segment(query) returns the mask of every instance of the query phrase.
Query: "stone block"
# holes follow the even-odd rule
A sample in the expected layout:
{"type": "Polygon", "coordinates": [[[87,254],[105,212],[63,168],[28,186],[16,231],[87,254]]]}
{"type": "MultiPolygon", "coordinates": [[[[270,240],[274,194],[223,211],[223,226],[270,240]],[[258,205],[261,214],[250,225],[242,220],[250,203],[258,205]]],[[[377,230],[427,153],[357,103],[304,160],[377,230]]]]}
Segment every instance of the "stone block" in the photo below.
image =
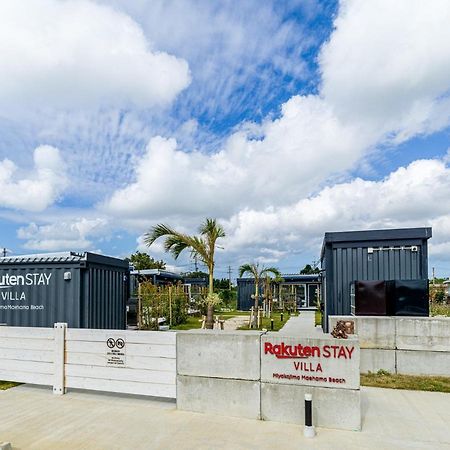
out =
{"type": "Polygon", "coordinates": [[[359,431],[361,427],[361,417],[360,390],[356,390],[287,385],[283,384],[261,383],[261,419],[266,420],[299,424],[304,425],[304,393],[311,393],[313,398],[313,425],[320,427],[359,431]]]}
{"type": "Polygon", "coordinates": [[[375,373],[379,370],[384,370],[390,373],[396,373],[396,357],[395,350],[383,349],[361,349],[361,360],[360,373],[366,373],[370,372],[375,373]]]}
{"type": "Polygon", "coordinates": [[[339,320],[353,320],[355,323],[355,332],[358,336],[361,349],[365,348],[396,349],[396,317],[376,316],[329,316],[329,326],[331,331],[339,320]]]}
{"type": "Polygon", "coordinates": [[[253,331],[243,331],[199,330],[177,332],[177,373],[181,375],[254,380],[260,380],[260,358],[259,353],[261,332],[253,331]]]}
{"type": "Polygon", "coordinates": [[[336,339],[328,335],[321,338],[310,338],[303,336],[286,336],[279,333],[267,333],[261,337],[261,381],[271,383],[332,387],[336,387],[344,389],[359,389],[360,383],[360,354],[358,338],[353,337],[346,339],[336,339]]]}
{"type": "Polygon", "coordinates": [[[411,318],[406,318],[396,317],[396,324],[397,333],[396,342],[397,350],[414,350],[450,352],[450,317],[440,318],[429,317],[411,318]]]}
{"type": "Polygon", "coordinates": [[[213,414],[254,419],[260,419],[260,382],[256,381],[195,377],[178,375],[177,378],[177,409],[181,410],[213,414]]]}
{"type": "Polygon", "coordinates": [[[396,350],[396,359],[397,373],[401,374],[418,375],[450,376],[450,352],[410,350],[396,350]]]}

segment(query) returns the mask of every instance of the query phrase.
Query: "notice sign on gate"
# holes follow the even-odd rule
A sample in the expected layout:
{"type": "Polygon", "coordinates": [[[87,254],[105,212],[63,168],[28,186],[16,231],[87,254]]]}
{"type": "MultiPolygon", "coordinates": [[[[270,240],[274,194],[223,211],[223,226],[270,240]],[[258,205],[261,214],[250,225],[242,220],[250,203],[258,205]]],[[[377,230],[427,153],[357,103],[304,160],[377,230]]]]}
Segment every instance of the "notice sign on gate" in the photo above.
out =
{"type": "Polygon", "coordinates": [[[107,338],[106,343],[106,366],[125,367],[126,365],[126,348],[125,339],[122,337],[114,337],[112,336],[107,338]]]}
{"type": "Polygon", "coordinates": [[[295,337],[291,336],[282,336],[278,333],[269,333],[261,337],[261,381],[271,383],[291,384],[350,389],[358,389],[360,384],[360,353],[359,342],[356,338],[342,339],[337,339],[330,337],[316,339],[302,336],[295,337]]]}

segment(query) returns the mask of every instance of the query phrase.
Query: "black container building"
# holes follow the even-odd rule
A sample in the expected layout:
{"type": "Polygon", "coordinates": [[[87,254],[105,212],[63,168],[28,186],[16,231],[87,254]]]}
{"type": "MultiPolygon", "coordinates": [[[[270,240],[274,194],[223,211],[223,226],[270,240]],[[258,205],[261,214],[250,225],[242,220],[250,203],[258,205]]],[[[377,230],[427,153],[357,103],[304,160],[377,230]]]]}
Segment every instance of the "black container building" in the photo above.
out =
{"type": "Polygon", "coordinates": [[[51,327],[57,322],[64,322],[73,328],[116,329],[126,329],[126,305],[129,289],[129,265],[127,261],[92,253],[71,253],[60,253],[16,256],[0,258],[0,323],[10,326],[51,327]]]}
{"type": "MultiPolygon", "coordinates": [[[[351,308],[358,296],[367,298],[368,291],[377,304],[371,312],[375,315],[381,314],[390,315],[428,315],[428,256],[427,241],[432,235],[432,228],[412,228],[408,229],[398,229],[340,232],[325,233],[321,254],[322,277],[323,329],[328,332],[328,315],[348,315],[356,311],[351,308]],[[363,283],[367,281],[378,283],[363,283]]],[[[369,301],[366,308],[374,307],[374,303],[369,301]]],[[[365,305],[360,303],[358,307],[365,309],[365,305]]]]}
{"type": "MultiPolygon", "coordinates": [[[[315,309],[317,301],[319,297],[320,283],[318,274],[303,275],[297,274],[284,274],[281,281],[274,283],[273,290],[273,295],[276,306],[282,307],[282,305],[292,304],[296,310],[307,309],[315,309]]],[[[237,308],[240,310],[250,310],[254,303],[253,295],[255,291],[255,282],[254,278],[237,278],[237,308]]],[[[264,280],[261,279],[259,292],[264,295],[264,280]]]]}

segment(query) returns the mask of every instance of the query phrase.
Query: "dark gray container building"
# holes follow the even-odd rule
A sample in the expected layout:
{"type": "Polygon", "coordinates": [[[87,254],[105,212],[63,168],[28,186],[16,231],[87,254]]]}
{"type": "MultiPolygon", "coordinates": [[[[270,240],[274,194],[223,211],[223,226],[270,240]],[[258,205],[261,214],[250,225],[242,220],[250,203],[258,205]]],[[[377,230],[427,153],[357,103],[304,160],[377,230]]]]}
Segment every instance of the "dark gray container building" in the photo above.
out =
{"type": "Polygon", "coordinates": [[[427,241],[432,235],[432,228],[411,228],[407,229],[373,230],[367,231],[334,232],[325,233],[321,254],[322,277],[323,329],[328,332],[328,315],[351,315],[352,291],[355,281],[398,280],[428,280],[428,256],[427,241]]]}
{"type": "Polygon", "coordinates": [[[126,329],[126,303],[129,291],[129,263],[123,260],[91,253],[71,253],[29,255],[0,258],[0,323],[13,326],[52,327],[57,322],[66,322],[69,327],[78,328],[111,329],[126,329]]]}
{"type": "MultiPolygon", "coordinates": [[[[282,280],[275,283],[273,295],[277,300],[277,306],[286,301],[289,301],[296,304],[296,309],[315,309],[320,282],[318,274],[300,275],[302,274],[283,274],[281,277],[282,280]]],[[[254,303],[252,296],[255,291],[255,282],[254,278],[237,278],[237,308],[240,310],[250,310],[254,303]]],[[[264,280],[260,280],[260,293],[264,294],[264,280]]]]}

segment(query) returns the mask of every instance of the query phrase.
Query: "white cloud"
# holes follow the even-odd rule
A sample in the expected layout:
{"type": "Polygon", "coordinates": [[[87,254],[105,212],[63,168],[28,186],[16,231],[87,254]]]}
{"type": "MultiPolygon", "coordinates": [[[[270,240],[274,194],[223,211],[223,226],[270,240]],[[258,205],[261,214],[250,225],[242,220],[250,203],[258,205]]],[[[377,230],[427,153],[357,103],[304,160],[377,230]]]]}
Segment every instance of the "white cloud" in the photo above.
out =
{"type": "Polygon", "coordinates": [[[450,116],[450,3],[446,0],[431,0],[425,2],[421,0],[382,0],[376,1],[342,0],[337,18],[334,24],[336,28],[327,44],[323,46],[319,60],[322,77],[322,94],[334,108],[340,118],[355,121],[363,121],[372,130],[377,130],[401,141],[419,133],[428,133],[448,125],[450,116]]]}
{"type": "MultiPolygon", "coordinates": [[[[324,230],[432,225],[434,229],[433,253],[444,252],[450,241],[450,193],[448,160],[419,160],[403,168],[393,169],[391,174],[378,182],[357,178],[349,181],[349,171],[365,163],[365,157],[387,142],[395,144],[417,135],[431,133],[449,125],[450,111],[450,6],[448,2],[435,0],[428,2],[406,0],[374,2],[342,1],[330,39],[323,47],[318,62],[322,79],[317,95],[295,96],[283,104],[279,118],[268,117],[262,124],[252,123],[242,124],[213,155],[191,147],[189,152],[173,139],[157,136],[150,140],[142,157],[134,160],[127,154],[109,149],[102,159],[109,162],[110,152],[125,158],[117,166],[113,176],[123,168],[134,167],[134,178],[127,180],[98,206],[101,212],[112,216],[113,224],[142,232],[150,224],[164,220],[178,227],[198,223],[205,216],[219,216],[227,225],[230,235],[226,245],[227,252],[244,252],[274,261],[309,246],[317,256],[324,230]],[[274,252],[260,251],[261,246],[274,252]]],[[[185,33],[173,33],[174,49],[183,37],[184,48],[193,48],[185,33]]],[[[188,135],[197,132],[197,121],[188,121],[179,131],[188,135]]],[[[236,36],[237,47],[230,47],[230,58],[234,60],[244,37],[236,36]]],[[[221,76],[215,89],[226,91],[237,79],[231,80],[229,86],[221,76]]],[[[210,31],[194,27],[196,33],[209,35],[210,31]]],[[[209,77],[214,77],[218,67],[213,63],[209,77]]]]}
{"type": "Polygon", "coordinates": [[[336,28],[320,55],[322,86],[319,95],[295,96],[283,104],[280,118],[266,121],[260,126],[252,124],[231,136],[221,150],[211,155],[196,151],[188,153],[178,148],[174,139],[153,138],[148,145],[147,152],[137,164],[135,181],[115,192],[103,207],[114,215],[138,218],[213,215],[227,217],[249,208],[254,209],[292,203],[315,192],[333,176],[353,168],[380,144],[392,138],[398,141],[414,135],[439,129],[446,125],[450,114],[450,28],[443,25],[450,21],[450,4],[436,1],[436,9],[425,3],[404,1],[386,2],[385,9],[369,2],[344,1],[335,23],[336,28]]]}
{"type": "Polygon", "coordinates": [[[242,109],[258,109],[263,102],[276,101],[280,88],[295,90],[294,85],[290,86],[279,77],[280,73],[296,80],[307,78],[311,72],[302,53],[308,51],[316,44],[318,30],[308,30],[302,21],[295,20],[289,15],[290,10],[301,16],[313,20],[321,13],[321,7],[310,2],[284,3],[273,1],[247,0],[237,5],[235,1],[201,2],[194,0],[101,0],[105,4],[113,3],[140,23],[147,36],[157,45],[187,60],[193,73],[192,87],[185,92],[180,100],[183,109],[187,115],[195,114],[198,118],[206,115],[219,119],[230,114],[242,114],[242,109]],[[252,89],[241,89],[250,85],[252,89]]]}
{"type": "Polygon", "coordinates": [[[136,181],[124,188],[116,191],[103,208],[114,214],[137,218],[177,214],[198,215],[206,211],[210,214],[225,215],[248,205],[261,206],[272,204],[276,198],[286,202],[308,193],[331,174],[344,170],[361,155],[362,146],[356,129],[340,123],[322,100],[314,96],[304,97],[296,96],[283,105],[282,116],[274,121],[268,121],[258,128],[252,126],[252,133],[256,128],[263,138],[252,138],[244,131],[236,133],[229,138],[225,146],[220,152],[210,155],[196,151],[188,153],[178,149],[175,139],[153,138],[148,145],[146,155],[136,163],[136,181]],[[324,160],[331,160],[334,164],[324,164],[324,160]]]}
{"type": "Polygon", "coordinates": [[[46,108],[51,107],[118,106],[132,104],[140,106],[164,105],[172,101],[177,94],[190,83],[189,69],[186,61],[152,48],[139,25],[126,15],[114,9],[87,1],[25,0],[3,0],[0,4],[0,59],[2,63],[0,74],[0,104],[5,111],[19,106],[46,108]]]}
{"type": "Polygon", "coordinates": [[[38,225],[32,221],[28,226],[19,228],[17,235],[19,239],[27,240],[22,247],[29,249],[43,251],[82,250],[92,249],[94,244],[90,238],[101,235],[105,230],[108,224],[106,219],[99,218],[95,219],[80,218],[73,221],[54,222],[50,224],[38,225]]]}
{"type": "Polygon", "coordinates": [[[16,165],[11,160],[7,159],[0,161],[0,207],[16,209],[28,211],[42,211],[57,201],[59,197],[67,185],[65,170],[65,165],[58,149],[50,146],[39,146],[34,151],[34,169],[28,174],[22,174],[16,165]]]}
{"type": "Polygon", "coordinates": [[[441,160],[418,160],[405,167],[401,167],[380,181],[369,181],[358,178],[351,181],[324,188],[317,195],[303,199],[291,205],[260,210],[248,209],[240,212],[231,218],[227,225],[228,229],[233,231],[229,238],[228,246],[233,250],[245,246],[263,246],[269,243],[278,246],[287,251],[297,248],[315,248],[318,255],[321,238],[326,231],[339,231],[353,229],[388,228],[397,228],[413,226],[432,226],[434,236],[432,244],[436,244],[436,254],[441,247],[446,248],[450,242],[450,167],[441,160]]]}

